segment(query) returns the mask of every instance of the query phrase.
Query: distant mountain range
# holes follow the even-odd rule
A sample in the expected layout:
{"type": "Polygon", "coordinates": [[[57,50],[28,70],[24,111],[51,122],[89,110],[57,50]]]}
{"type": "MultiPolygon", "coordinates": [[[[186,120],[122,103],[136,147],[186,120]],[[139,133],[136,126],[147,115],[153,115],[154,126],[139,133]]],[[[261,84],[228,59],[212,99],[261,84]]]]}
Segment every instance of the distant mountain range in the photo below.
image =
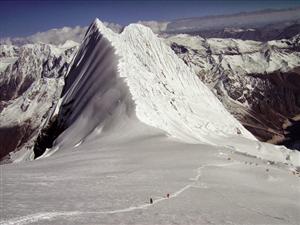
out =
{"type": "Polygon", "coordinates": [[[300,93],[300,35],[297,35],[290,39],[273,40],[267,42],[249,41],[233,39],[209,38],[205,39],[198,36],[193,36],[185,34],[169,36],[166,41],[181,59],[194,70],[197,75],[216,95],[222,102],[227,109],[250,131],[260,140],[278,144],[287,137],[289,141],[284,143],[291,148],[299,148],[299,132],[297,136],[298,123],[300,111],[300,103],[299,99],[300,93]],[[295,125],[291,128],[285,129],[284,124],[295,125]]]}

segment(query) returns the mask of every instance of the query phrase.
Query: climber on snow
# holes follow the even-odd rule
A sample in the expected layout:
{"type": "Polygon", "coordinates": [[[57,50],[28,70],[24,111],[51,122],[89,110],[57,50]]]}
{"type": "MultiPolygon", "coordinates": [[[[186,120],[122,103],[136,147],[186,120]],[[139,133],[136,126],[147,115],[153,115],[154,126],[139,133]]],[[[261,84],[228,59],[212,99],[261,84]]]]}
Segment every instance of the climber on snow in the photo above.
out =
{"type": "Polygon", "coordinates": [[[154,199],[150,198],[150,204],[153,204],[153,200],[154,199]]]}

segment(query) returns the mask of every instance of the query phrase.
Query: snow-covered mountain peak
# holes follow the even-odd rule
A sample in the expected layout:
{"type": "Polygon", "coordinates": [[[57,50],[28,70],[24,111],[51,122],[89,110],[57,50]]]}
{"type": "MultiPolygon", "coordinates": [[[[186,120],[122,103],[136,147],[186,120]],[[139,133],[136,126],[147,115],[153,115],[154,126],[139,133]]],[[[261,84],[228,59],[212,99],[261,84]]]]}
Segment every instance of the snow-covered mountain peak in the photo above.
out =
{"type": "Polygon", "coordinates": [[[67,76],[66,85],[63,91],[63,97],[61,105],[60,116],[61,123],[68,128],[57,142],[66,147],[75,144],[92,136],[102,136],[111,130],[116,130],[120,125],[120,121],[130,120],[126,126],[131,126],[133,120],[138,122],[161,130],[168,135],[185,142],[197,143],[201,142],[212,143],[211,139],[217,136],[238,135],[253,139],[255,138],[236,120],[228,113],[219,101],[211,92],[197,77],[194,73],[164,42],[153,33],[151,29],[140,24],[132,24],[126,27],[121,34],[115,33],[104,25],[100,20],[96,19],[90,27],[67,76]],[[83,105],[79,102],[87,102],[83,105]]]}

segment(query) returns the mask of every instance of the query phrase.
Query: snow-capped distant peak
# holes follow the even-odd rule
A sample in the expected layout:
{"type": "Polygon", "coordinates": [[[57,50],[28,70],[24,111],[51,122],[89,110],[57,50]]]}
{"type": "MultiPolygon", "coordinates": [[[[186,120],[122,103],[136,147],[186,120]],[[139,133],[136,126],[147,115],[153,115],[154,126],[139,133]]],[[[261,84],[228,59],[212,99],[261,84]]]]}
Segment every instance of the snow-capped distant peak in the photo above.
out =
{"type": "Polygon", "coordinates": [[[66,49],[74,47],[79,45],[79,43],[72,40],[66,40],[65,43],[59,45],[59,46],[57,47],[66,49]]]}

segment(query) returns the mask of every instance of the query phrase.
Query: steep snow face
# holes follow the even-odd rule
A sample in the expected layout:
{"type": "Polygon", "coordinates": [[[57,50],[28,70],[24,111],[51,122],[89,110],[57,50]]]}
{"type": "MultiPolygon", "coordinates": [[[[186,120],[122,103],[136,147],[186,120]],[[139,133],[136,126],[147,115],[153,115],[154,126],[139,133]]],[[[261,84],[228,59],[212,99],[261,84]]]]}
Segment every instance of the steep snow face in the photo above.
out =
{"type": "Polygon", "coordinates": [[[129,95],[128,88],[122,79],[118,75],[117,57],[114,49],[108,40],[99,32],[90,31],[90,34],[87,36],[75,58],[72,66],[66,79],[64,88],[62,93],[63,97],[61,101],[61,106],[59,114],[59,124],[65,128],[69,128],[56,140],[59,144],[60,148],[72,147],[76,144],[99,134],[108,129],[113,129],[114,125],[118,121],[129,119],[132,115],[133,103],[129,95]]]}
{"type": "Polygon", "coordinates": [[[207,142],[211,134],[217,135],[236,134],[238,129],[247,137],[252,137],[223,107],[206,86],[202,84],[192,71],[186,67],[182,61],[159,39],[148,29],[139,25],[129,25],[124,31],[121,36],[121,42],[117,41],[115,45],[118,54],[122,56],[120,64],[120,75],[126,77],[131,92],[136,103],[136,112],[139,119],[152,126],[157,127],[166,131],[173,136],[189,141],[202,141],[207,142]],[[127,43],[126,50],[119,44],[123,42],[127,43]],[[134,63],[129,71],[126,65],[134,63]]]}
{"type": "Polygon", "coordinates": [[[282,125],[287,118],[291,118],[300,113],[300,105],[299,98],[300,88],[299,70],[300,64],[299,41],[299,35],[293,38],[266,42],[246,41],[231,39],[216,39],[218,38],[204,39],[198,36],[180,35],[168,37],[166,42],[170,45],[180,58],[195,71],[202,81],[210,87],[230,112],[234,115],[254,134],[262,140],[266,141],[271,139],[275,136],[284,137],[282,125]]]}
{"type": "MultiPolygon", "coordinates": [[[[79,44],[68,42],[66,46],[56,47],[51,45],[41,44],[29,44],[21,47],[0,45],[1,55],[0,60],[0,64],[9,58],[14,58],[14,62],[6,65],[4,71],[0,72],[0,139],[1,143],[0,150],[1,150],[0,159],[11,151],[20,150],[30,149],[33,145],[39,129],[43,124],[48,115],[49,110],[59,98],[64,83],[63,77],[67,71],[70,62],[79,44]]],[[[16,157],[11,155],[11,159],[16,157]]]]}
{"type": "Polygon", "coordinates": [[[115,126],[122,117],[136,118],[143,123],[162,130],[171,136],[190,143],[211,142],[209,137],[218,135],[223,136],[240,134],[245,137],[254,139],[252,135],[246,130],[224,108],[219,101],[211,92],[162,40],[156,37],[150,29],[138,24],[127,26],[121,34],[116,34],[105,26],[97,19],[94,24],[90,27],[83,43],[75,59],[67,77],[59,117],[61,126],[69,127],[57,141],[61,145],[75,144],[104,129],[108,130],[115,126]]]}

